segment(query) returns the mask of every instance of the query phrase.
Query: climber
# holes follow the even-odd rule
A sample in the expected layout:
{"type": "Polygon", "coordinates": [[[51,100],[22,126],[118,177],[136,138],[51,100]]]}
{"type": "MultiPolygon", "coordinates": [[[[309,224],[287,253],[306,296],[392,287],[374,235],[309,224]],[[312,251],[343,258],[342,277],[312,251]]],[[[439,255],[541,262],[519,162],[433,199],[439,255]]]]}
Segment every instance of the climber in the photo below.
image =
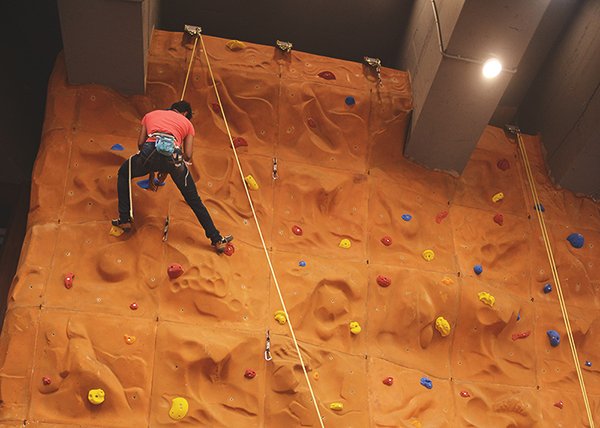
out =
{"type": "Polygon", "coordinates": [[[191,122],[192,110],[189,103],[183,100],[175,103],[167,110],[155,110],[146,114],[141,121],[142,126],[138,141],[139,152],[123,163],[118,172],[118,178],[117,185],[119,218],[112,220],[112,225],[127,231],[131,230],[130,203],[129,195],[131,179],[151,173],[150,187],[156,186],[153,172],[158,171],[159,180],[163,180],[169,174],[204,229],[206,236],[218,253],[223,253],[228,243],[234,238],[230,235],[223,237],[215,226],[207,209],[199,196],[193,179],[188,168],[192,163],[194,128],[191,122]]]}

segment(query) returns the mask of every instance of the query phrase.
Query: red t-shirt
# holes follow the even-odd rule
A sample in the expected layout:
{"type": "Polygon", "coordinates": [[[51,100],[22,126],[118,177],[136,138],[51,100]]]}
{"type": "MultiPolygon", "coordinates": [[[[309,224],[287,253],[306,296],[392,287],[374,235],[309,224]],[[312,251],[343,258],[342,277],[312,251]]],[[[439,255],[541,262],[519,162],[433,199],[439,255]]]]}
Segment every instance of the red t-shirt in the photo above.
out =
{"type": "MultiPolygon", "coordinates": [[[[188,135],[195,136],[195,131],[192,124],[184,115],[172,110],[156,110],[148,113],[144,116],[141,123],[146,126],[147,134],[150,135],[156,132],[171,134],[176,138],[176,145],[180,147],[184,139],[188,135]]],[[[149,137],[146,141],[155,141],[155,138],[149,137]]]]}

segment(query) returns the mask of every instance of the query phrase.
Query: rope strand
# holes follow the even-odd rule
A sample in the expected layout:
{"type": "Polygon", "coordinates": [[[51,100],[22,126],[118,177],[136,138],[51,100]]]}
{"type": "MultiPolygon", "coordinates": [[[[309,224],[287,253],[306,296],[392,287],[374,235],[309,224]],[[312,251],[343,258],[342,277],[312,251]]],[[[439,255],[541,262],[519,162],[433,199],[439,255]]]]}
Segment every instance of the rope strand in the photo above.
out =
{"type": "Polygon", "coordinates": [[[590,405],[578,356],[566,305],[557,269],[553,252],[543,216],[540,209],[540,201],[537,192],[527,153],[519,130],[516,135],[521,155],[526,172],[529,185],[532,195],[535,209],[540,227],[552,274],[556,287],[559,302],[564,322],[571,351],[581,390],[588,419],[590,424],[590,428],[594,428],[594,423],[590,405]]]}
{"type": "Polygon", "coordinates": [[[284,312],[285,312],[289,329],[308,387],[318,418],[321,427],[325,428],[315,395],[310,381],[302,355],[295,334],[283,297],[263,235],[250,194],[247,184],[245,180],[243,171],[225,114],[208,56],[201,33],[199,36],[209,72],[226,129],[234,155],[235,159],[245,191],[265,254],[272,277],[284,312]]]}

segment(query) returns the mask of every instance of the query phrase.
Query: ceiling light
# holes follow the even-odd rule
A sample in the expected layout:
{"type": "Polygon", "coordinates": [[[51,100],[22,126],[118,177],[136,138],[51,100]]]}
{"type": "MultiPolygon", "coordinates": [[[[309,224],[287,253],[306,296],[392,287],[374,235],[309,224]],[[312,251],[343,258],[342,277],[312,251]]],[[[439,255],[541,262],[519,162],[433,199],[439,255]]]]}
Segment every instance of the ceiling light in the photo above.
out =
{"type": "Polygon", "coordinates": [[[482,72],[485,78],[493,78],[497,76],[502,70],[502,65],[499,60],[493,58],[489,58],[483,65],[482,72]]]}

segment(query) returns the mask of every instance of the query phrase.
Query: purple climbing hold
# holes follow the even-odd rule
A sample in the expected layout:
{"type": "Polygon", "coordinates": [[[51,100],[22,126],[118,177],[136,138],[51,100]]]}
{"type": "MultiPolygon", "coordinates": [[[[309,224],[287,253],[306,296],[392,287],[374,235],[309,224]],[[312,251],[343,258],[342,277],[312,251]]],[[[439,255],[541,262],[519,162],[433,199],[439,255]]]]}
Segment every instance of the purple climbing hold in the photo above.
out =
{"type": "Polygon", "coordinates": [[[545,212],[545,208],[544,208],[543,204],[539,203],[539,204],[534,205],[534,209],[539,211],[541,212],[545,212]]]}
{"type": "Polygon", "coordinates": [[[586,367],[592,367],[592,362],[590,361],[586,361],[585,364],[586,367]]]}
{"type": "Polygon", "coordinates": [[[299,260],[299,265],[300,267],[304,267],[306,266],[306,262],[302,260],[300,262],[299,260]]]}
{"type": "Polygon", "coordinates": [[[548,330],[547,333],[550,343],[552,347],[557,347],[560,343],[560,336],[558,332],[554,330],[548,330]]]}
{"type": "MultiPolygon", "coordinates": [[[[149,189],[149,179],[145,179],[137,182],[137,185],[142,188],[145,189],[149,189]]],[[[167,183],[163,182],[162,182],[155,178],[154,181],[156,186],[163,186],[167,183]]]]}
{"type": "Polygon", "coordinates": [[[582,248],[584,244],[584,236],[578,233],[571,233],[567,238],[567,239],[574,248],[582,248]]]}
{"type": "Polygon", "coordinates": [[[111,148],[111,150],[118,151],[123,151],[124,149],[124,147],[120,144],[114,144],[111,148]]]}
{"type": "Polygon", "coordinates": [[[412,218],[413,217],[409,214],[404,214],[400,217],[405,221],[410,221],[412,218]]]}
{"type": "Polygon", "coordinates": [[[482,273],[483,269],[481,264],[476,264],[473,268],[475,274],[480,275],[482,273]]]}
{"type": "Polygon", "coordinates": [[[347,96],[345,99],[345,101],[346,105],[351,106],[355,105],[356,102],[354,97],[352,96],[347,96]]]}
{"type": "Polygon", "coordinates": [[[517,315],[516,320],[519,321],[521,317],[520,315],[520,311],[517,315]]]}
{"type": "Polygon", "coordinates": [[[546,294],[550,293],[552,291],[552,287],[551,284],[547,283],[543,288],[543,292],[546,294]]]}
{"type": "Polygon", "coordinates": [[[431,380],[430,379],[426,377],[422,377],[420,380],[420,384],[428,389],[432,389],[433,385],[431,380]]]}

